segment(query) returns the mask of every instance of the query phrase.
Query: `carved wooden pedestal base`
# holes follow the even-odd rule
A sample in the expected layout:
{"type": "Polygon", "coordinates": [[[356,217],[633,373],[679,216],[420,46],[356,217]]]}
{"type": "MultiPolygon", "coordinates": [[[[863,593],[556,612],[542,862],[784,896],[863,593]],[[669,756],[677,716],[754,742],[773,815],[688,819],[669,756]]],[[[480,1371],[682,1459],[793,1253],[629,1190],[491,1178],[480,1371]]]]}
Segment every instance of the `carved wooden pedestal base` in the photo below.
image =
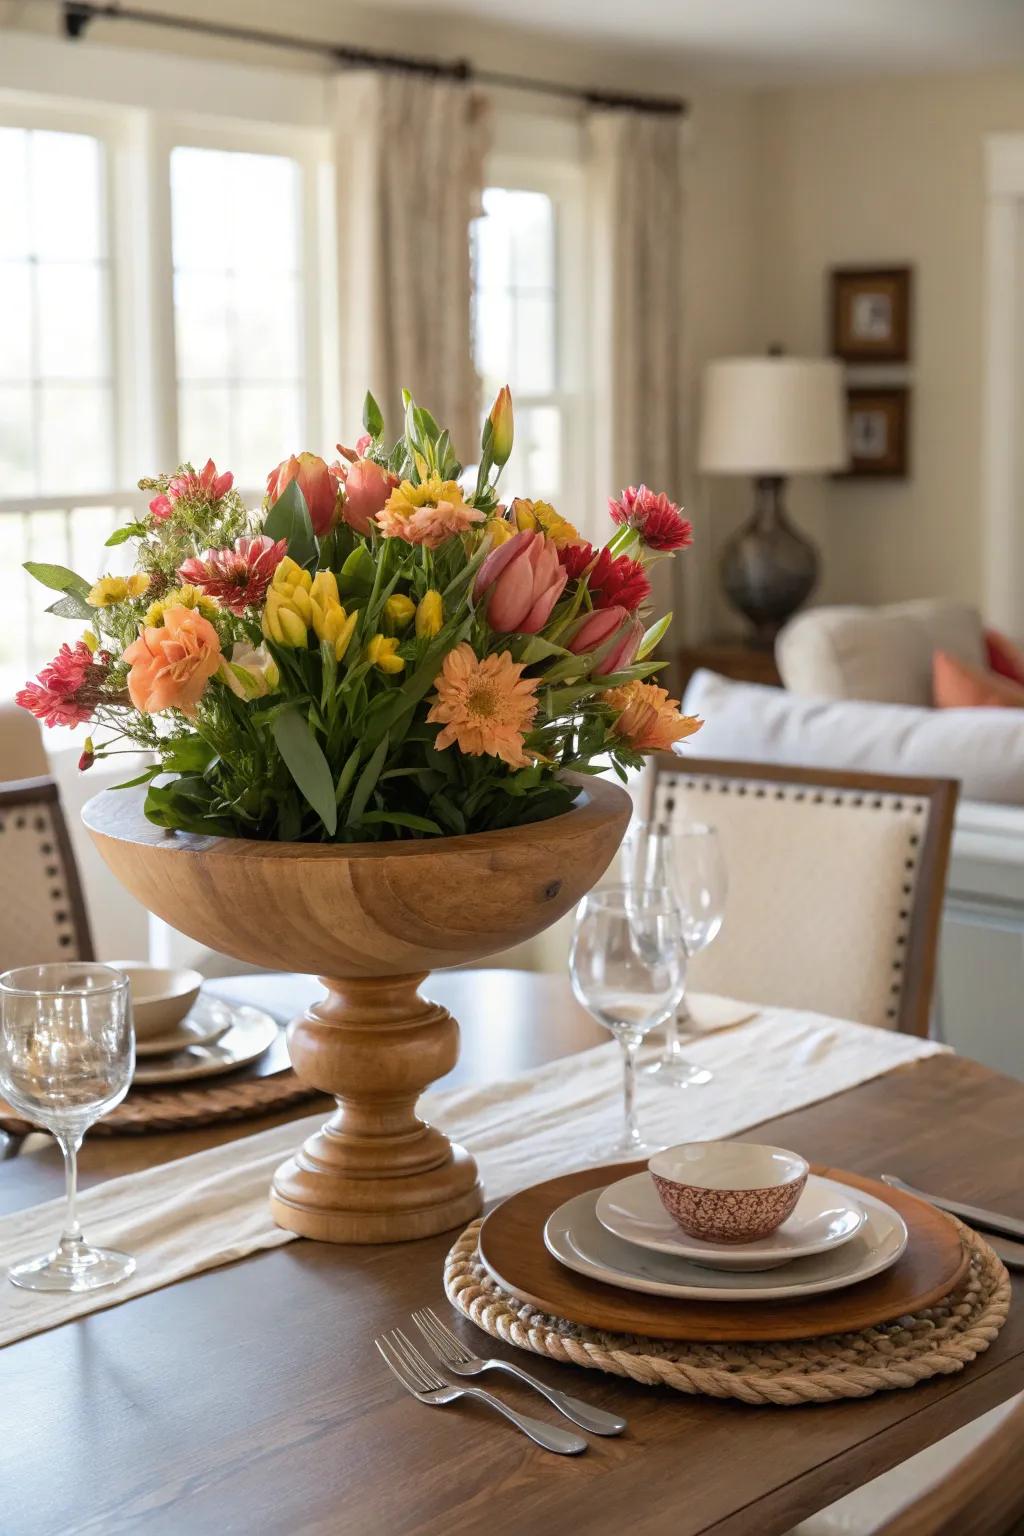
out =
{"type": "Polygon", "coordinates": [[[417,990],[427,973],[409,976],[354,979],[321,978],[329,996],[289,1026],[289,1054],[301,1080],[337,1098],[338,1110],[275,1174],[271,1197],[272,1214],[279,1226],[313,1239],[364,1244],[418,1239],[466,1223],[481,1210],[483,1197],[473,1157],[417,1117],[414,1109],[421,1092],[455,1066],[459,1045],[458,1025],[447,1009],[422,999],[417,990]]]}

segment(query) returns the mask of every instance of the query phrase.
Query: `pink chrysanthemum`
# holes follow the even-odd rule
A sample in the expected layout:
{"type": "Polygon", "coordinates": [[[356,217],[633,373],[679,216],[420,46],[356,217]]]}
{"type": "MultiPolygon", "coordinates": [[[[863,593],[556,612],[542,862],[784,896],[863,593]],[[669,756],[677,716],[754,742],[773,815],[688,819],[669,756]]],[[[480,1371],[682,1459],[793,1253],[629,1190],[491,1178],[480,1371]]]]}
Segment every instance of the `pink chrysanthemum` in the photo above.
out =
{"type": "Polygon", "coordinates": [[[656,494],[642,484],[638,487],[629,487],[622,492],[619,499],[609,501],[609,512],[614,522],[627,525],[636,530],[647,547],[660,552],[669,552],[686,547],[693,542],[692,524],[682,516],[679,508],[664,493],[656,494]]]}
{"type": "Polygon", "coordinates": [[[209,458],[202,470],[197,474],[186,474],[172,477],[168,484],[168,492],[172,502],[183,498],[202,499],[212,504],[220,500],[233,486],[233,475],[230,471],[218,474],[215,463],[209,458]]]}
{"type": "Polygon", "coordinates": [[[35,682],[30,682],[16,694],[15,701],[49,726],[73,726],[91,720],[99,697],[99,685],[107,675],[107,665],[95,663],[92,652],[81,640],[73,647],[63,644],[54,660],[44,667],[35,682]]]}
{"type": "Polygon", "coordinates": [[[237,538],[233,548],[210,549],[201,557],[194,557],[183,563],[178,572],[181,581],[197,588],[239,617],[249,608],[262,604],[275,571],[287,552],[287,539],[275,541],[265,535],[237,538]]]}

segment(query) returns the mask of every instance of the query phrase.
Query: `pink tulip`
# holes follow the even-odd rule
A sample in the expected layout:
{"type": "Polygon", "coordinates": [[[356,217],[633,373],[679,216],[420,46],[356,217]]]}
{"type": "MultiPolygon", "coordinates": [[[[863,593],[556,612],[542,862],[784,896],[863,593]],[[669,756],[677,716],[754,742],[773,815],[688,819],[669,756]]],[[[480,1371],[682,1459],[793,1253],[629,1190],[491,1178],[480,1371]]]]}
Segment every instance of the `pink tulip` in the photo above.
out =
{"type": "Polygon", "coordinates": [[[537,530],[524,530],[491,551],[480,567],[474,587],[474,599],[478,601],[486,595],[485,615],[491,628],[500,633],[537,633],[545,625],[566,584],[567,576],[559,563],[557,551],[537,530]]]}
{"type": "Polygon", "coordinates": [[[279,498],[290,483],[297,482],[306,502],[314,531],[318,537],[323,537],[330,531],[335,519],[339,490],[337,479],[323,459],[311,453],[305,452],[282,461],[267,477],[267,496],[272,504],[279,498]]]}
{"type": "Polygon", "coordinates": [[[341,511],[342,519],[357,532],[367,536],[374,526],[373,519],[386,503],[392,489],[399,485],[399,477],[371,460],[363,458],[357,460],[348,468],[344,476],[345,499],[341,511]]]}
{"type": "Polygon", "coordinates": [[[643,635],[643,626],[623,607],[617,606],[595,610],[579,620],[565,643],[573,654],[579,655],[598,650],[615,636],[619,636],[598,663],[600,676],[608,676],[632,662],[643,635]]]}

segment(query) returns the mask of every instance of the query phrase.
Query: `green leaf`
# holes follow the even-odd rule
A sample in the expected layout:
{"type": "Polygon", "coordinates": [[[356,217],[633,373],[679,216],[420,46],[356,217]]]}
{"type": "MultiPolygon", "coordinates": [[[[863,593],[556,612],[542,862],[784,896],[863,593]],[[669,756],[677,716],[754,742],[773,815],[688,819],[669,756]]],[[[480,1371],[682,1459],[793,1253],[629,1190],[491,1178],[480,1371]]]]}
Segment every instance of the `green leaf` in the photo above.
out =
{"type": "Polygon", "coordinates": [[[351,826],[360,822],[385,761],[389,745],[389,736],[385,733],[366,764],[357,782],[346,819],[347,825],[351,826]]]}
{"type": "Polygon", "coordinates": [[[374,561],[365,545],[360,544],[347,557],[337,578],[340,597],[344,600],[351,598],[361,605],[368,597],[373,585],[375,570],[374,561]]]}
{"type": "Polygon", "coordinates": [[[63,618],[90,621],[95,617],[95,610],[89,605],[78,591],[68,591],[64,597],[47,608],[47,612],[63,618]]]}
{"type": "Polygon", "coordinates": [[[147,531],[146,524],[137,521],[124,526],[114,531],[105,542],[105,547],[113,547],[121,545],[130,539],[144,536],[147,531]]]}
{"type": "Polygon", "coordinates": [[[288,555],[301,566],[309,568],[316,564],[319,550],[305,498],[297,482],[292,480],[272,506],[265,519],[263,533],[275,540],[286,539],[288,544],[288,555]]]}
{"type": "Polygon", "coordinates": [[[110,787],[116,791],[139,786],[145,783],[149,783],[153,778],[164,771],[162,765],[154,765],[136,777],[110,787]]]}
{"type": "Polygon", "coordinates": [[[160,749],[165,771],[187,774],[203,774],[217,758],[216,750],[197,734],[190,734],[161,743],[160,749]]]}
{"type": "Polygon", "coordinates": [[[382,436],[384,429],[384,420],[379,407],[372,393],[368,390],[365,395],[363,407],[362,420],[366,432],[374,439],[378,439],[382,436]]]}
{"type": "Polygon", "coordinates": [[[362,825],[387,824],[425,832],[434,835],[442,835],[442,829],[435,820],[409,813],[385,811],[365,812],[361,818],[362,825]]]}
{"type": "Polygon", "coordinates": [[[25,561],[22,567],[40,583],[53,590],[63,592],[76,592],[84,596],[91,590],[90,583],[63,565],[31,561],[25,561]]]}
{"type": "Polygon", "coordinates": [[[348,792],[361,756],[361,749],[358,744],[353,749],[342,768],[335,790],[335,799],[337,804],[341,804],[348,792]]]}
{"type": "Polygon", "coordinates": [[[272,723],[271,729],[280,754],[298,788],[312,808],[319,816],[329,834],[333,836],[337,826],[337,809],[332,775],[323,751],[311,733],[303,716],[292,706],[277,714],[272,723]]]}
{"type": "Polygon", "coordinates": [[[670,611],[659,620],[646,630],[636,653],[636,660],[641,661],[654,650],[666,632],[672,620],[673,615],[670,611]]]}

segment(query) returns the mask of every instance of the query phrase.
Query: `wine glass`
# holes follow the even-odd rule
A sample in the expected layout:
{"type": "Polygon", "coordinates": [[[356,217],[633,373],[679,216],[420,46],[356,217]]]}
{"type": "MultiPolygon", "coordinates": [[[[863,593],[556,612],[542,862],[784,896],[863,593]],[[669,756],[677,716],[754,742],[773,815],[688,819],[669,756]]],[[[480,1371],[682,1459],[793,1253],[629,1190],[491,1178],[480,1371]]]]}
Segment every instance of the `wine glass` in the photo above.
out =
{"type": "MultiPolygon", "coordinates": [[[[707,824],[694,822],[674,824],[637,823],[631,830],[623,846],[623,862],[627,883],[634,891],[656,888],[669,890],[677,903],[681,922],[682,938],[689,960],[712,943],[722,928],[727,890],[727,874],[717,829],[707,824]]],[[[691,1086],[709,1082],[713,1074],[685,1059],[679,1037],[679,1025],[689,1019],[684,1000],[665,1022],[665,1049],[658,1061],[645,1070],[671,1086],[691,1086]]]]}
{"type": "Polygon", "coordinates": [[[56,963],[13,969],[0,976],[0,1091],[13,1109],[52,1132],[64,1156],[67,1196],[64,1227],[56,1248],[46,1254],[27,1259],[7,1271],[13,1284],[35,1291],[80,1292],[110,1285],[130,1275],[136,1266],[133,1256],[92,1246],[85,1241],[76,1215],[77,1153],[87,1128],[123,1100],[132,1079],[135,1055],[128,978],[114,969],[94,963],[56,963]]]}
{"type": "Polygon", "coordinates": [[[637,1157],[658,1149],[645,1144],[638,1129],[635,1101],[636,1055],[643,1038],[680,1004],[685,987],[685,958],[679,910],[674,895],[666,890],[611,887],[589,893],[578,907],[570,955],[570,977],[575,998],[618,1040],[623,1056],[625,1125],[622,1136],[593,1150],[598,1159],[637,1157]]]}

